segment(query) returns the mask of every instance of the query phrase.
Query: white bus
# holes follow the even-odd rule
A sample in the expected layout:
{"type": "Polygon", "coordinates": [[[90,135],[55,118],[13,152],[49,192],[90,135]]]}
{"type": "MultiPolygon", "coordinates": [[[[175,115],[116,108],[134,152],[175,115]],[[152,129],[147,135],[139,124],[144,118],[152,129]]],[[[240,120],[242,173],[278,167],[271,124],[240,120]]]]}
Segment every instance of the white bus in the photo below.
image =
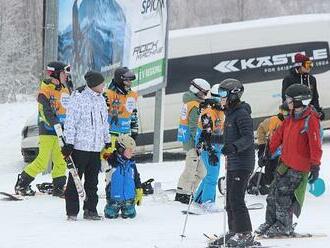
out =
{"type": "MultiPolygon", "coordinates": [[[[164,148],[173,148],[181,146],[176,142],[176,135],[178,124],[179,111],[182,103],[182,94],[189,88],[189,83],[193,78],[200,77],[209,81],[211,85],[219,82],[226,78],[235,78],[240,80],[244,83],[245,91],[242,98],[251,105],[255,127],[264,118],[277,113],[278,107],[281,102],[281,92],[282,80],[294,63],[294,53],[303,52],[314,60],[314,67],[311,72],[316,77],[320,99],[320,103],[326,114],[326,119],[330,118],[330,85],[328,85],[330,78],[329,50],[330,34],[330,14],[318,14],[316,15],[304,15],[273,18],[233,23],[170,31],[169,35],[168,72],[168,81],[166,89],[164,123],[165,130],[164,137],[164,148]]],[[[139,102],[142,135],[139,138],[139,143],[145,145],[152,144],[154,109],[154,97],[142,97],[139,102]]],[[[329,127],[329,120],[322,122],[324,127],[329,127]]],[[[150,150],[150,146],[143,146],[143,149],[150,150]]]]}

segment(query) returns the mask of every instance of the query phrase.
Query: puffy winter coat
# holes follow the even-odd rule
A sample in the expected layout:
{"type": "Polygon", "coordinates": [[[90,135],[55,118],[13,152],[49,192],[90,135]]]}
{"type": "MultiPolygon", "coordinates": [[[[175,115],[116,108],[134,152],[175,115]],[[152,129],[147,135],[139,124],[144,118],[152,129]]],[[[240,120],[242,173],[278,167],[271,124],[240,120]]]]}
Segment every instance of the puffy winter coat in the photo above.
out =
{"type": "Polygon", "coordinates": [[[288,87],[293,84],[303,84],[307,86],[311,89],[312,93],[312,97],[311,104],[315,107],[318,112],[320,108],[319,101],[319,96],[317,88],[316,78],[313,76],[309,74],[301,74],[298,72],[298,68],[293,68],[289,70],[289,75],[288,75],[283,79],[282,86],[282,100],[284,103],[285,99],[285,92],[288,87]]]}
{"type": "Polygon", "coordinates": [[[105,100],[102,94],[96,93],[87,86],[80,91],[75,91],[72,96],[67,112],[67,116],[64,127],[64,134],[67,144],[73,144],[75,149],[84,151],[99,152],[104,148],[105,143],[109,143],[110,139],[108,131],[109,127],[107,120],[107,108],[105,100]]]}
{"type": "Polygon", "coordinates": [[[109,184],[107,187],[107,198],[112,199],[118,201],[123,201],[130,200],[135,198],[135,188],[141,188],[141,183],[139,174],[134,160],[130,159],[124,159],[122,156],[115,153],[108,161],[111,167],[109,184]]]}
{"type": "Polygon", "coordinates": [[[253,128],[253,124],[251,116],[251,109],[250,105],[244,102],[240,102],[236,106],[225,111],[224,136],[224,145],[232,144],[237,148],[237,153],[227,156],[227,168],[229,171],[240,170],[245,170],[252,171],[254,167],[255,161],[254,138],[253,128]]]}
{"type": "Polygon", "coordinates": [[[293,115],[285,119],[280,127],[276,130],[272,136],[269,145],[270,151],[273,155],[278,146],[282,145],[281,161],[289,167],[298,171],[309,172],[312,165],[320,165],[321,156],[322,155],[320,128],[320,122],[318,114],[309,106],[300,117],[296,118],[293,115]]]}
{"type": "Polygon", "coordinates": [[[281,125],[282,121],[278,116],[279,115],[275,115],[268,118],[267,118],[258,125],[257,132],[257,136],[258,144],[266,144],[268,139],[269,139],[275,130],[281,125]]]}

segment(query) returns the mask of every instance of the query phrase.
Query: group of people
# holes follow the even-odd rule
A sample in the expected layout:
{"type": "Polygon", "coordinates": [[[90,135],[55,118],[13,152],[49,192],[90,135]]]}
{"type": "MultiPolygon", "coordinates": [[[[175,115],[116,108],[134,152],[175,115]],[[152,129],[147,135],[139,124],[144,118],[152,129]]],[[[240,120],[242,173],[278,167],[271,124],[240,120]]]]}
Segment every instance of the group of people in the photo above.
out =
{"type": "MultiPolygon", "coordinates": [[[[226,174],[226,210],[228,218],[228,234],[214,241],[211,245],[223,245],[225,239],[227,246],[236,247],[252,246],[259,244],[254,239],[250,217],[244,199],[249,179],[255,167],[254,131],[251,115],[251,108],[249,104],[240,100],[244,90],[243,84],[239,80],[233,79],[227,79],[211,87],[209,83],[203,79],[198,78],[191,81],[190,89],[183,95],[183,106],[181,110],[180,121],[178,132],[178,141],[182,142],[186,155],[185,167],[179,179],[175,200],[185,204],[195,204],[209,209],[215,206],[215,196],[220,164],[220,154],[224,155],[226,174]]],[[[292,221],[294,213],[299,218],[305,193],[307,182],[313,183],[319,176],[322,152],[320,120],[324,120],[324,112],[320,106],[315,77],[309,74],[313,64],[309,57],[298,52],[295,56],[295,63],[288,76],[284,78],[282,85],[282,103],[279,107],[279,113],[263,121],[259,126],[257,131],[258,145],[258,165],[265,168],[264,193],[268,194],[267,198],[266,221],[256,230],[255,234],[270,237],[286,235],[290,237],[294,232],[292,221]]]]}
{"type": "MultiPolygon", "coordinates": [[[[84,175],[84,188],[86,192],[86,198],[83,203],[84,219],[101,220],[97,210],[98,173],[101,169],[101,160],[106,161],[106,194],[107,202],[104,212],[106,218],[117,218],[120,213],[123,218],[134,218],[136,214],[135,205],[141,204],[143,192],[139,175],[133,156],[136,146],[135,140],[138,134],[137,93],[131,90],[132,82],[135,78],[135,74],[125,66],[115,69],[113,80],[105,92],[104,76],[98,71],[88,71],[84,76],[86,84],[74,91],[69,80],[70,66],[60,62],[50,62],[47,67],[48,78],[41,81],[38,94],[39,154],[33,162],[27,165],[19,175],[15,187],[15,193],[22,195],[35,195],[30,185],[37,175],[46,169],[50,159],[52,163],[53,196],[64,197],[66,202],[66,213],[69,220],[76,220],[80,209],[78,194],[72,176],[66,179],[66,158],[71,157],[77,167],[80,178],[84,175]],[[53,126],[58,124],[62,126],[66,144],[61,148],[53,126]]],[[[216,240],[213,244],[221,244],[225,238],[228,246],[246,246],[255,244],[250,217],[244,199],[248,182],[255,165],[254,131],[250,104],[240,100],[245,90],[243,84],[237,79],[226,79],[212,86],[204,79],[198,78],[192,80],[188,91],[184,93],[177,139],[182,142],[186,155],[185,167],[179,179],[175,200],[185,204],[194,203],[208,209],[215,208],[216,190],[220,168],[220,154],[225,156],[226,180],[226,207],[229,231],[222,239],[216,240]]],[[[308,179],[311,183],[318,178],[322,153],[320,120],[324,119],[324,113],[320,107],[315,78],[309,74],[313,64],[307,56],[299,53],[294,56],[296,64],[282,83],[282,103],[278,114],[263,121],[258,128],[258,165],[266,169],[267,200],[266,221],[256,230],[257,234],[266,236],[289,235],[294,232],[292,224],[293,213],[299,216],[308,179]]]]}
{"type": "Polygon", "coordinates": [[[49,77],[41,81],[37,98],[38,104],[39,150],[38,155],[33,162],[27,165],[19,175],[15,187],[16,194],[32,196],[36,193],[30,185],[37,175],[47,168],[49,161],[52,161],[53,196],[65,198],[66,206],[66,213],[68,220],[76,220],[79,212],[79,198],[73,178],[71,174],[66,179],[66,158],[71,157],[76,167],[80,178],[84,177],[84,188],[87,196],[83,202],[83,219],[100,220],[101,218],[97,211],[98,195],[98,175],[101,169],[101,159],[107,164],[106,173],[106,188],[107,204],[104,210],[106,218],[118,218],[120,211],[123,218],[134,218],[136,214],[135,205],[142,202],[142,193],[140,178],[133,157],[136,145],[135,140],[138,134],[137,93],[131,90],[132,82],[135,78],[135,74],[126,67],[120,67],[115,70],[113,79],[108,89],[104,91],[105,85],[105,80],[102,74],[96,71],[88,71],[84,76],[86,84],[74,90],[70,87],[70,66],[59,61],[48,63],[46,71],[49,77]],[[58,124],[62,125],[65,142],[64,146],[60,147],[58,138],[55,131],[54,126],[58,124]]]}

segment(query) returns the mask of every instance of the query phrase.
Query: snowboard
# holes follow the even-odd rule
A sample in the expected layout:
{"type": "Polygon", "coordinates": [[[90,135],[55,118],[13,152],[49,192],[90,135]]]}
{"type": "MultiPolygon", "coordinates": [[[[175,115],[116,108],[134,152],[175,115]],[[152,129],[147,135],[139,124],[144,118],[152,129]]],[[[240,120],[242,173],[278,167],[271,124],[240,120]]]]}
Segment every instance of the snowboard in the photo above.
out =
{"type": "MultiPolygon", "coordinates": [[[[209,214],[216,213],[220,213],[224,211],[224,209],[219,209],[219,211],[211,212],[203,211],[201,208],[201,211],[196,212],[198,211],[189,210],[191,211],[184,210],[180,211],[183,213],[181,214],[199,215],[209,214]]],[[[248,210],[259,210],[264,208],[264,205],[261,203],[255,203],[251,204],[247,206],[248,210]]]]}
{"type": "Polygon", "coordinates": [[[5,192],[0,192],[0,195],[2,195],[2,200],[11,201],[20,201],[24,199],[18,195],[14,194],[12,194],[5,192]]]}
{"type": "MultiPolygon", "coordinates": [[[[223,243],[222,245],[216,244],[212,244],[213,240],[214,242],[215,240],[221,238],[215,234],[211,235],[210,235],[203,233],[203,237],[204,235],[208,240],[208,246],[205,248],[224,248],[223,243]]],[[[268,248],[277,247],[275,246],[264,246],[262,245],[258,242],[255,242],[260,244],[258,246],[257,244],[250,246],[245,246],[244,248],[268,248]]],[[[236,247],[238,248],[242,248],[243,247],[236,247]]]]}
{"type": "Polygon", "coordinates": [[[288,236],[286,235],[273,237],[257,236],[255,238],[256,240],[271,239],[292,239],[309,238],[320,238],[327,237],[327,234],[315,233],[295,233],[293,234],[288,236]]]}

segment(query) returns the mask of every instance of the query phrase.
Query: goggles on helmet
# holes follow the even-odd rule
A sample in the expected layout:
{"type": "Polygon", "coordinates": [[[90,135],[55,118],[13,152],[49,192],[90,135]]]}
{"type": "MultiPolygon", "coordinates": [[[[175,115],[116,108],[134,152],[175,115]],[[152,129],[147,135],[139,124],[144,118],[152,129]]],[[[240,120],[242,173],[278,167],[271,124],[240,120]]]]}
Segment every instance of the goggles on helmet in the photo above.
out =
{"type": "Polygon", "coordinates": [[[222,98],[228,97],[228,91],[222,90],[220,88],[219,93],[219,97],[222,98]]]}
{"type": "Polygon", "coordinates": [[[64,71],[66,74],[70,74],[71,70],[71,65],[68,65],[64,67],[64,71]]]}

